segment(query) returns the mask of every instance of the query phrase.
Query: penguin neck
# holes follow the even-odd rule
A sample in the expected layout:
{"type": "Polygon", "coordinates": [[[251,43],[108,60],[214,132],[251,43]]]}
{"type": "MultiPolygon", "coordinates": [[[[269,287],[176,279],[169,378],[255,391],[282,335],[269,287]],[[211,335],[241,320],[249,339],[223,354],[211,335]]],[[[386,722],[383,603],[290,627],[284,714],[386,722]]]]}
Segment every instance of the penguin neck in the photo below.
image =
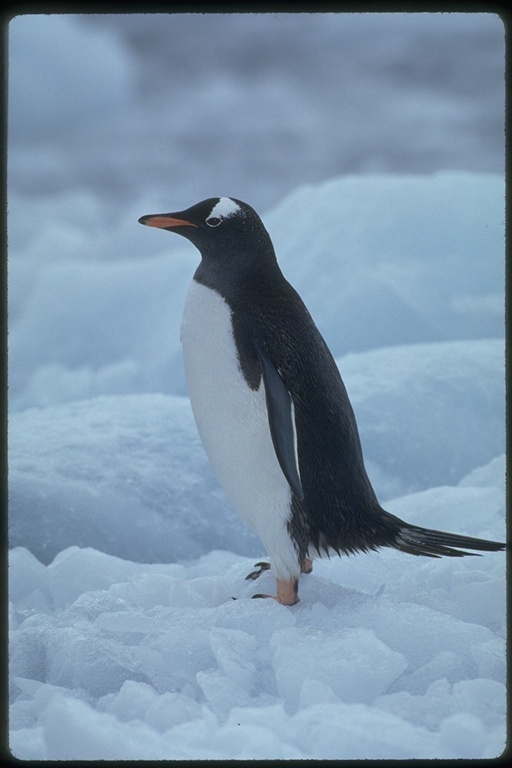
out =
{"type": "Polygon", "coordinates": [[[233,259],[217,258],[212,254],[204,254],[202,259],[194,275],[194,280],[217,292],[228,301],[236,297],[262,294],[268,295],[279,295],[287,284],[277,262],[272,244],[269,248],[262,248],[259,253],[252,252],[244,252],[243,248],[234,253],[233,259]]]}

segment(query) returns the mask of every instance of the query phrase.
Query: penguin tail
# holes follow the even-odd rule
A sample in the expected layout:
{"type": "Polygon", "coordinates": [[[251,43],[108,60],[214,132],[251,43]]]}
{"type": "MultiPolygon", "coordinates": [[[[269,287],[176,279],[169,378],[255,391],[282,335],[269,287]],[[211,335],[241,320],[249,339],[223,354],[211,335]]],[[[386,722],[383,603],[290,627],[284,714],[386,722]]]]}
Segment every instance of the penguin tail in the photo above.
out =
{"type": "Polygon", "coordinates": [[[435,557],[449,556],[453,557],[474,556],[479,552],[469,552],[464,550],[493,551],[500,551],[506,548],[505,543],[459,535],[415,526],[402,522],[393,546],[398,549],[410,554],[435,557]]]}

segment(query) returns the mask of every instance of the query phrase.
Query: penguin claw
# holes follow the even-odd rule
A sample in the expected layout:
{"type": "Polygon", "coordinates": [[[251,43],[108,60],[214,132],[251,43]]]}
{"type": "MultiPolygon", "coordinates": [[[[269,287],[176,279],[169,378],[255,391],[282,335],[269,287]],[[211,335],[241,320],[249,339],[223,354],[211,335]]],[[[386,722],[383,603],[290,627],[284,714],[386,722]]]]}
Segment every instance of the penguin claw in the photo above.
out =
{"type": "Polygon", "coordinates": [[[288,580],[283,580],[277,579],[277,595],[272,595],[260,593],[253,595],[251,599],[258,598],[271,598],[283,605],[291,606],[299,602],[298,591],[298,579],[292,579],[288,580]]]}
{"type": "Polygon", "coordinates": [[[255,564],[255,568],[259,570],[253,571],[246,576],[244,580],[256,580],[263,573],[271,568],[270,563],[264,562],[259,562],[255,564]]]}
{"type": "MultiPolygon", "coordinates": [[[[294,578],[287,580],[277,579],[277,595],[272,595],[260,593],[253,595],[251,599],[260,598],[272,598],[281,604],[290,606],[299,602],[298,593],[298,578],[294,578]]],[[[250,579],[255,581],[264,572],[271,568],[271,564],[266,562],[259,562],[254,565],[260,570],[252,572],[246,576],[246,580],[250,579]]],[[[312,569],[312,561],[306,558],[302,563],[301,572],[309,573],[312,569]]]]}
{"type": "Polygon", "coordinates": [[[296,597],[292,599],[286,598],[284,599],[279,597],[278,595],[273,595],[261,593],[253,595],[251,599],[272,599],[279,603],[283,605],[290,606],[296,604],[300,600],[296,597]]]}

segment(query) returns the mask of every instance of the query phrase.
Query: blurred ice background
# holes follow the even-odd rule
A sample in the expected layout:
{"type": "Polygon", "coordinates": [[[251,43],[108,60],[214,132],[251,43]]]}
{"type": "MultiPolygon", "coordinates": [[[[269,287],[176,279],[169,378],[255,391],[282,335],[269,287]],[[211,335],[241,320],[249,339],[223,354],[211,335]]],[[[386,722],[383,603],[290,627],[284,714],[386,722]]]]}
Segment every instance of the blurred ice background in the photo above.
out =
{"type": "MultiPolygon", "coordinates": [[[[9,392],[11,749],[20,759],[483,758],[498,755],[505,745],[504,558],[501,554],[455,561],[421,560],[390,552],[320,563],[301,586],[302,603],[292,609],[250,598],[256,587],[242,578],[265,552],[228,505],[205,460],[191,416],[182,371],[178,332],[184,295],[199,256],[184,241],[137,225],[143,213],[183,208],[208,196],[235,195],[257,207],[272,235],[283,270],[304,298],[336,357],[356,410],[370,476],[390,511],[423,525],[500,539],[504,537],[504,26],[494,14],[18,15],[9,25],[9,392]]],[[[265,574],[256,591],[272,590],[272,575],[265,574]]]]}

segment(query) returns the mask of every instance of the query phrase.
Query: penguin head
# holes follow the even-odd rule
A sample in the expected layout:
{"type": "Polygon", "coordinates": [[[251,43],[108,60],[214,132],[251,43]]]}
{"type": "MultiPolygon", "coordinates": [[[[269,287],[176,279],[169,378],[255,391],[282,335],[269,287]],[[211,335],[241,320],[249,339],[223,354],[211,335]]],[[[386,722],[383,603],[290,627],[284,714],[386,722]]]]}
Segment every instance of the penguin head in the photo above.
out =
{"type": "Polygon", "coordinates": [[[237,273],[245,273],[249,270],[260,270],[276,263],[274,249],[269,235],[256,211],[246,203],[231,197],[208,198],[185,210],[171,213],[144,215],[138,221],[142,224],[167,230],[182,235],[195,245],[202,255],[203,265],[214,271],[229,269],[232,276],[237,273]]]}

